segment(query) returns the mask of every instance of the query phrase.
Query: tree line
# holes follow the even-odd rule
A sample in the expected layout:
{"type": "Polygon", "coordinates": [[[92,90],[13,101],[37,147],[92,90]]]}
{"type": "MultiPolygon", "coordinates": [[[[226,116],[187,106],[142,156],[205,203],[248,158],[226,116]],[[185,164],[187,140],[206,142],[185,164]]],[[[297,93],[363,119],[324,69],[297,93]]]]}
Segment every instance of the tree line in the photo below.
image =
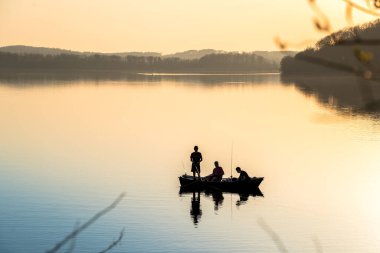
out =
{"type": "Polygon", "coordinates": [[[281,72],[284,74],[344,74],[349,72],[362,74],[369,73],[375,74],[380,73],[380,20],[360,26],[351,27],[331,34],[319,41],[313,48],[309,48],[295,55],[295,57],[284,57],[281,62],[281,72]]]}
{"type": "Polygon", "coordinates": [[[130,55],[126,56],[108,55],[97,54],[89,55],[62,54],[56,55],[26,54],[19,54],[0,52],[0,70],[4,69],[49,70],[117,70],[133,72],[264,72],[279,71],[279,65],[253,53],[226,53],[206,55],[198,59],[163,58],[152,56],[134,56],[130,55]]]}

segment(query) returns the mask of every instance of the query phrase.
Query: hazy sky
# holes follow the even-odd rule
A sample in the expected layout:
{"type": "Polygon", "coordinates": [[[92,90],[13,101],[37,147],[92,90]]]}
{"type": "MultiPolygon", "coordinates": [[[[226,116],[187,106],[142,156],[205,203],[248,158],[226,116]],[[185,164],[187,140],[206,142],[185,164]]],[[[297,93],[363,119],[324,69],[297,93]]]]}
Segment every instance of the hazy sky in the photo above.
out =
{"type": "MultiPolygon", "coordinates": [[[[272,50],[277,49],[272,39],[277,35],[283,39],[294,42],[320,38],[323,34],[316,32],[311,23],[313,14],[306,0],[157,0],[0,0],[0,46],[13,45],[25,45],[54,47],[84,51],[118,52],[125,51],[153,51],[167,53],[192,49],[211,48],[232,51],[272,50]]],[[[342,0],[316,0],[331,19],[332,24],[335,29],[345,27],[345,6],[342,0]]],[[[354,20],[358,23],[372,19],[355,11],[354,20]]],[[[365,0],[356,0],[357,3],[365,0]]]]}

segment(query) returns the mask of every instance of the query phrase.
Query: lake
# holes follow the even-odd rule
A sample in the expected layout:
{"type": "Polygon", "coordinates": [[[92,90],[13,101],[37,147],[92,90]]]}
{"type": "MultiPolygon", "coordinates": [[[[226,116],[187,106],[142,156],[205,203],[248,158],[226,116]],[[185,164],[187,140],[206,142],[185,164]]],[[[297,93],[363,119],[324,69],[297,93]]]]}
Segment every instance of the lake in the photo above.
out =
{"type": "MultiPolygon", "coordinates": [[[[121,230],[125,229],[124,238],[109,252],[361,252],[380,252],[380,155],[380,121],[376,113],[357,112],[346,103],[340,105],[338,97],[314,88],[307,91],[294,82],[284,82],[278,74],[226,75],[161,75],[154,74],[133,78],[40,78],[24,77],[0,79],[0,253],[45,252],[98,212],[112,203],[124,191],[126,195],[117,206],[79,234],[76,239],[64,246],[59,252],[88,252],[100,252],[117,239],[121,230]],[[210,194],[180,194],[178,176],[190,172],[190,154],[196,144],[204,159],[201,165],[203,176],[212,172],[214,161],[219,161],[227,176],[238,176],[234,169],[238,165],[252,176],[266,177],[260,187],[264,196],[243,198],[236,194],[224,193],[221,197],[210,194]],[[199,201],[200,210],[194,213],[192,201],[199,201]]],[[[354,90],[350,96],[360,96],[354,90]]]]}

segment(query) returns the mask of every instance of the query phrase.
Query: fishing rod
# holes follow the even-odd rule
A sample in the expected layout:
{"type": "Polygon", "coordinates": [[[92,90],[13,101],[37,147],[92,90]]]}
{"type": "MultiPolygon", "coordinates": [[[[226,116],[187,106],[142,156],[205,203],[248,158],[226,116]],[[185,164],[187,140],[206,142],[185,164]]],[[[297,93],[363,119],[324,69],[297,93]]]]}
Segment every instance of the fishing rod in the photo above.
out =
{"type": "Polygon", "coordinates": [[[230,172],[230,176],[232,180],[232,172],[233,158],[233,143],[232,141],[231,152],[231,159],[230,172]]]}
{"type": "Polygon", "coordinates": [[[185,173],[185,175],[187,175],[186,171],[183,160],[182,161],[182,166],[185,173]]]}

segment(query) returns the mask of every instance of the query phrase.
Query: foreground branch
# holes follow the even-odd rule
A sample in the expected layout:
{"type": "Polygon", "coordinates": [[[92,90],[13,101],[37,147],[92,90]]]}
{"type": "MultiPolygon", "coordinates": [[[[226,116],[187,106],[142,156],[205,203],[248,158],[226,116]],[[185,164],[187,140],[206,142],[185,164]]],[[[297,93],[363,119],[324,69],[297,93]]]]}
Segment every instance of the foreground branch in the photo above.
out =
{"type": "Polygon", "coordinates": [[[126,193],[121,193],[113,203],[99,212],[95,214],[95,215],[82,225],[66,236],[63,240],[59,242],[51,249],[45,252],[48,253],[54,253],[56,252],[63,246],[68,242],[73,239],[80,233],[84,230],[91,225],[101,217],[116,207],[124,197],[126,193]]]}
{"type": "Polygon", "coordinates": [[[289,252],[282,241],[281,240],[278,234],[270,227],[265,222],[263,218],[259,218],[261,219],[258,219],[258,223],[263,230],[269,235],[281,253],[287,253],[289,252]]]}
{"type": "Polygon", "coordinates": [[[105,253],[107,252],[116,246],[122,239],[124,235],[125,229],[123,228],[119,235],[119,237],[114,241],[105,249],[99,252],[100,253],[105,253]]]}

